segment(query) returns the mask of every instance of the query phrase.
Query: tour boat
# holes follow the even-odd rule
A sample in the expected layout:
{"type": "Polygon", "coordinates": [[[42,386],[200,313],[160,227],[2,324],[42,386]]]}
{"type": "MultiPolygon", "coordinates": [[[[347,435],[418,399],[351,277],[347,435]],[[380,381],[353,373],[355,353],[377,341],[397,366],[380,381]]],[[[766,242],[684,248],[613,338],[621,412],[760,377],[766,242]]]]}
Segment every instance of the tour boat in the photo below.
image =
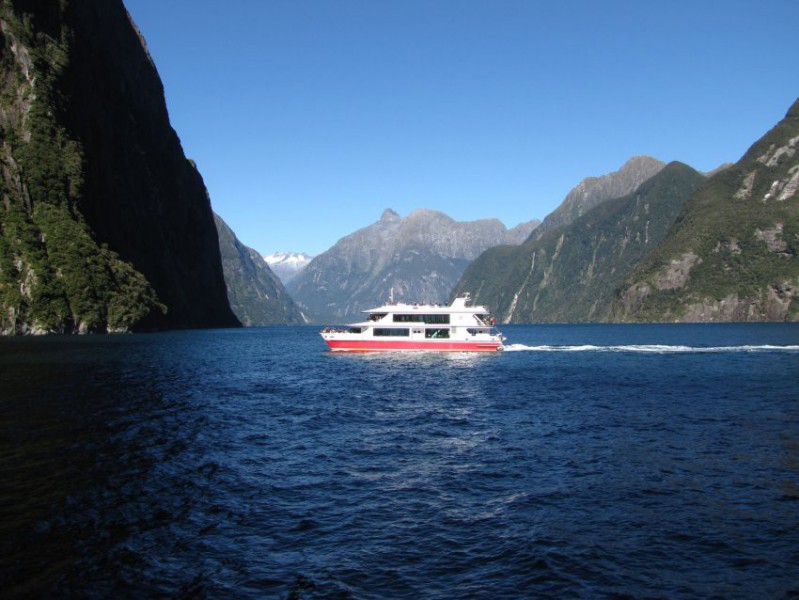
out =
{"type": "Polygon", "coordinates": [[[333,352],[422,351],[489,352],[502,350],[505,337],[494,327],[495,320],[484,306],[467,306],[470,295],[466,294],[455,299],[451,305],[390,303],[380,307],[363,311],[367,316],[365,321],[351,324],[345,327],[326,327],[320,334],[333,352]]]}

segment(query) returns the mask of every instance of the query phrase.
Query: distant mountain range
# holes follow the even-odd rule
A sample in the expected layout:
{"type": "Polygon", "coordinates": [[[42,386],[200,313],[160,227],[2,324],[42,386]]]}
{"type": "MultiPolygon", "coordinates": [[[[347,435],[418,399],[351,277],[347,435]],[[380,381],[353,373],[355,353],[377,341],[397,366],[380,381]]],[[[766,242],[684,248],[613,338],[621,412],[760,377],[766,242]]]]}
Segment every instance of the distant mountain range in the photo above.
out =
{"type": "Polygon", "coordinates": [[[313,257],[307,254],[300,252],[276,252],[263,257],[266,262],[275,274],[280,278],[284,285],[286,284],[299,274],[309,264],[313,257]]]}
{"type": "Polygon", "coordinates": [[[439,302],[470,291],[476,302],[489,305],[503,322],[798,320],[799,308],[794,300],[799,288],[796,253],[799,242],[797,188],[799,184],[797,109],[795,104],[783,121],[754,146],[736,165],[726,165],[705,176],[679,161],[668,164],[650,157],[632,157],[618,171],[581,181],[542,223],[530,222],[509,231],[496,220],[459,223],[437,211],[419,210],[404,218],[387,209],[379,221],[340,240],[333,248],[314,259],[287,287],[312,320],[343,321],[357,318],[361,310],[385,301],[391,294],[397,301],[439,302]]]}
{"type": "Polygon", "coordinates": [[[287,288],[309,318],[319,322],[337,322],[359,318],[362,310],[384,303],[391,296],[397,301],[422,302],[443,302],[470,262],[487,248],[501,244],[517,244],[522,242],[540,222],[532,221],[509,230],[496,218],[459,223],[441,212],[424,209],[416,210],[404,218],[387,208],[379,221],[339,240],[331,249],[313,259],[297,277],[288,283],[287,288]]]}
{"type": "MultiPolygon", "coordinates": [[[[339,240],[331,249],[307,263],[286,286],[312,321],[338,322],[358,319],[361,311],[393,297],[396,301],[441,302],[463,292],[472,292],[475,302],[489,305],[503,322],[799,320],[799,274],[796,254],[799,247],[799,147],[798,109],[795,103],[782,122],[755,144],[737,164],[723,166],[705,175],[680,162],[666,163],[650,157],[632,157],[615,173],[583,179],[542,223],[532,221],[509,230],[496,220],[460,223],[437,211],[420,209],[403,218],[388,208],[379,221],[339,240]]],[[[269,258],[275,263],[301,264],[305,261],[286,254],[269,258]]]]}

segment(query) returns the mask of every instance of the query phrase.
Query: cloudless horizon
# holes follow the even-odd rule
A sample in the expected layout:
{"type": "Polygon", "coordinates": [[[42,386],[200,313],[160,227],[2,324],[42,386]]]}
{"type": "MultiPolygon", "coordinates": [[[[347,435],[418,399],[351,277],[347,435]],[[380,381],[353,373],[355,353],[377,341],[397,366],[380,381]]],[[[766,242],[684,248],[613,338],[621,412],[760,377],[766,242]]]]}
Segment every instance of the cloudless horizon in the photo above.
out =
{"type": "Polygon", "coordinates": [[[244,243],[265,255],[280,250],[320,254],[342,237],[378,220],[387,207],[404,216],[418,208],[437,209],[460,221],[497,217],[508,227],[547,216],[582,179],[618,170],[631,156],[646,155],[668,162],[676,159],[704,172],[738,160],[751,145],[779,121],[799,95],[799,65],[795,42],[799,3],[792,0],[671,2],[658,4],[631,0],[540,2],[521,0],[237,0],[225,3],[207,0],[122,0],[145,39],[163,83],[172,126],[205,179],[213,207],[244,243]]]}

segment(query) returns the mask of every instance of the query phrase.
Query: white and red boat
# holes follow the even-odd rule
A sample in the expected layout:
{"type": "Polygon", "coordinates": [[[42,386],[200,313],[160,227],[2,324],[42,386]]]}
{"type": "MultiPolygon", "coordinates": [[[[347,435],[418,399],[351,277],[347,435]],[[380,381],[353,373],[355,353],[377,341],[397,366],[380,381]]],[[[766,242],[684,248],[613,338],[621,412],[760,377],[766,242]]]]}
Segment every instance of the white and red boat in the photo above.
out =
{"type": "Polygon", "coordinates": [[[454,299],[450,306],[431,304],[389,304],[364,311],[367,316],[365,321],[351,324],[345,327],[326,327],[320,334],[333,352],[419,351],[494,352],[503,349],[504,336],[494,327],[495,320],[484,306],[468,306],[469,294],[454,299]]]}

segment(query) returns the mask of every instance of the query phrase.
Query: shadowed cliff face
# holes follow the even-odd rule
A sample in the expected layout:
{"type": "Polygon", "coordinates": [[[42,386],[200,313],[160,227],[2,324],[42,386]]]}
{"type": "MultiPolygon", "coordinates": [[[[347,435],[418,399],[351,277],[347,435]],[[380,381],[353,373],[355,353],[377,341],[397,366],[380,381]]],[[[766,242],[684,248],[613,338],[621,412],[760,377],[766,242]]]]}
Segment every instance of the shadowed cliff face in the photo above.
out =
{"type": "Polygon", "coordinates": [[[185,157],[179,140],[169,122],[160,79],[120,0],[83,0],[74,3],[74,47],[64,88],[70,98],[67,127],[82,143],[86,160],[85,199],[80,208],[100,241],[107,243],[144,274],[168,308],[166,323],[170,327],[229,326],[238,323],[228,307],[216,231],[206,190],[200,174],[185,157]]]}
{"type": "MultiPolygon", "coordinates": [[[[86,228],[96,245],[108,249],[144,276],[167,311],[152,310],[130,328],[236,326],[238,322],[228,306],[216,230],[209,200],[202,178],[183,152],[180,141],[170,125],[160,79],[135,26],[131,22],[121,0],[11,0],[12,15],[32,31],[33,78],[27,80],[37,101],[50,103],[39,108],[53,117],[55,127],[80,158],[79,191],[68,195],[69,213],[86,228]]],[[[25,118],[25,106],[16,111],[21,140],[35,124],[36,106],[25,118]]],[[[18,71],[25,71],[24,53],[17,52],[18,71]]],[[[14,38],[15,48],[23,42],[14,38]]]]}

